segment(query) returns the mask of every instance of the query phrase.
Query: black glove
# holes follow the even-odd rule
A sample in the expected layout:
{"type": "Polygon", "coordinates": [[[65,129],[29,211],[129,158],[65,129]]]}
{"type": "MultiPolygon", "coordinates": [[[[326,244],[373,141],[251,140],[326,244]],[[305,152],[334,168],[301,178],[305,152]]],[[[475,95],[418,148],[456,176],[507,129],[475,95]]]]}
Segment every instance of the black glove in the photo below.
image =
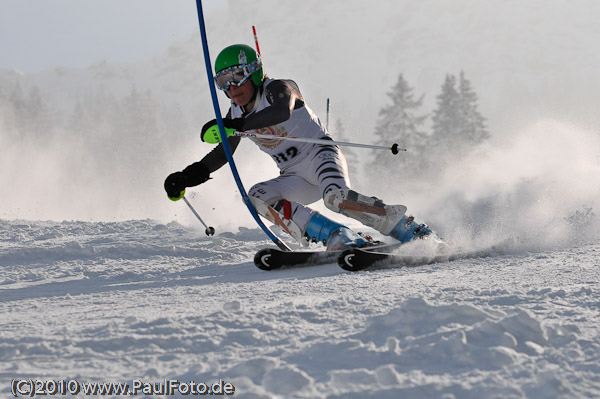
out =
{"type": "Polygon", "coordinates": [[[207,167],[199,161],[190,165],[180,172],[176,172],[169,175],[164,182],[164,187],[169,198],[176,201],[182,197],[186,187],[192,187],[203,183],[210,179],[210,173],[207,167]]]}
{"type": "Polygon", "coordinates": [[[164,187],[167,194],[169,198],[173,200],[177,200],[182,197],[182,193],[188,185],[188,180],[186,176],[183,172],[176,172],[169,175],[166,179],[164,183],[164,187]]]}

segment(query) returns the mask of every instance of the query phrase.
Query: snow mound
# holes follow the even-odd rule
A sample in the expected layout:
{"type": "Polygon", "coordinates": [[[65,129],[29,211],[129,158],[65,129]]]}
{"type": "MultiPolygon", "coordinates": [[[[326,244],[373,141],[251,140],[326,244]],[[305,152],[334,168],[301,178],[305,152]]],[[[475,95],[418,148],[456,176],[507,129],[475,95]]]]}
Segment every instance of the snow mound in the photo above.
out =
{"type": "MultiPolygon", "coordinates": [[[[590,343],[579,338],[577,326],[547,326],[528,310],[518,310],[511,314],[485,311],[474,306],[457,304],[434,305],[422,298],[409,298],[386,314],[369,318],[361,331],[335,340],[324,338],[282,356],[283,364],[272,361],[270,367],[275,367],[288,378],[297,377],[298,391],[306,391],[306,398],[317,392],[327,391],[335,395],[326,397],[359,398],[367,392],[377,393],[377,397],[405,397],[418,398],[445,397],[475,398],[482,397],[492,389],[497,397],[559,397],[567,393],[575,394],[576,390],[562,379],[568,371],[557,368],[560,363],[568,364],[575,357],[581,356],[590,343]],[[524,373],[538,362],[540,358],[552,359],[552,366],[542,372],[534,371],[526,385],[519,387],[505,380],[503,384],[496,385],[497,381],[524,373]],[[292,373],[289,369],[290,365],[303,366],[308,377],[298,371],[292,373]],[[568,353],[561,353],[565,346],[569,348],[568,353]],[[316,382],[310,387],[311,378],[316,382]],[[478,370],[477,375],[473,375],[473,370],[478,370]]],[[[262,386],[274,394],[283,393],[269,388],[270,384],[266,379],[273,375],[273,369],[263,374],[262,386]]],[[[263,365],[269,359],[262,358],[263,365]]]]}

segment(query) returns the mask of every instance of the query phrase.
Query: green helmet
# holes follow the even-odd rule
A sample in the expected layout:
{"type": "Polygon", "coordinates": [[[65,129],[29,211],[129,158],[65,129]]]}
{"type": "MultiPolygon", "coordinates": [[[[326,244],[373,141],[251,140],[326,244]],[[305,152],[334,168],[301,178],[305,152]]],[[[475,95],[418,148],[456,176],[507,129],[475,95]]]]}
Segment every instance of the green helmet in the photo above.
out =
{"type": "Polygon", "coordinates": [[[243,44],[234,44],[223,49],[216,58],[215,65],[215,72],[217,76],[224,69],[236,66],[246,66],[251,74],[251,80],[255,86],[261,86],[264,79],[264,75],[262,67],[262,63],[260,55],[250,46],[243,44]]]}

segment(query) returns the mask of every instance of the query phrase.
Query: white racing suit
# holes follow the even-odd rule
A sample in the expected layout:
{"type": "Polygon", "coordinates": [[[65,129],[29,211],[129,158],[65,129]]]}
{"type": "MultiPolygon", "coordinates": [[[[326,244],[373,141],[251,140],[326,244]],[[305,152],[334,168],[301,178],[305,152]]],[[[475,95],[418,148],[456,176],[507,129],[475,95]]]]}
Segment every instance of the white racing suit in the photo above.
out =
{"type": "MultiPolygon", "coordinates": [[[[274,138],[251,137],[253,141],[276,162],[280,170],[279,177],[254,185],[248,192],[259,214],[281,227],[301,242],[306,239],[325,242],[331,232],[327,229],[321,231],[320,224],[315,232],[313,224],[308,229],[310,220],[328,220],[322,216],[314,217],[319,213],[305,206],[323,199],[327,208],[355,219],[387,235],[398,236],[393,230],[401,220],[408,221],[405,216],[406,206],[388,206],[378,199],[364,196],[351,190],[346,160],[337,146],[295,142],[274,138]]],[[[331,140],[329,134],[311,109],[305,104],[297,86],[293,81],[267,79],[257,91],[253,109],[247,110],[232,102],[227,118],[244,118],[243,130],[277,136],[312,138],[331,140]]],[[[201,161],[212,172],[226,163],[218,147],[201,161]]],[[[415,225],[410,234],[417,236],[430,230],[415,225]]],[[[239,137],[232,137],[228,139],[233,152],[239,142],[239,137]]],[[[332,222],[334,227],[344,226],[332,222]]],[[[407,225],[412,223],[412,217],[407,225]]]]}

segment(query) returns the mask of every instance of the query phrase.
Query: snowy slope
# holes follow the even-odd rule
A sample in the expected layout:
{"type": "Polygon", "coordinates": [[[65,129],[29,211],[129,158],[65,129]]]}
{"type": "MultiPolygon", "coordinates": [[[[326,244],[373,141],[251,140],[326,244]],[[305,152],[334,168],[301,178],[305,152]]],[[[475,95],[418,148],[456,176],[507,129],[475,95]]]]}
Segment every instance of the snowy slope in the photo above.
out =
{"type": "MultiPolygon", "coordinates": [[[[218,236],[209,239],[184,204],[168,201],[161,186],[165,177],[210,151],[198,141],[195,127],[212,117],[196,24],[190,27],[191,37],[145,63],[119,66],[103,60],[86,68],[61,67],[28,75],[10,69],[0,70],[0,93],[9,95],[18,81],[26,91],[38,85],[68,118],[76,101],[101,88],[121,99],[134,87],[151,92],[162,104],[181,104],[194,132],[167,131],[173,142],[137,163],[117,155],[121,146],[136,148],[144,136],[95,145],[85,132],[66,132],[51,144],[33,137],[18,143],[0,131],[0,179],[3,189],[0,205],[0,396],[9,397],[12,378],[75,379],[81,382],[162,382],[165,378],[209,383],[222,378],[236,386],[235,398],[559,398],[600,397],[599,288],[598,284],[600,169],[597,102],[600,28],[596,17],[600,2],[520,1],[317,1],[291,2],[230,0],[230,8],[207,21],[212,52],[232,42],[251,41],[249,26],[258,26],[265,63],[273,76],[296,78],[312,108],[323,117],[326,97],[333,98],[333,119],[342,118],[352,140],[369,143],[377,112],[388,101],[384,94],[402,72],[431,108],[445,74],[464,71],[474,85],[494,137],[487,147],[443,171],[438,180],[413,186],[371,179],[368,194],[407,205],[413,214],[462,246],[518,239],[505,255],[406,269],[388,269],[350,274],[333,265],[271,272],[260,271],[251,264],[255,250],[270,244],[245,210],[227,167],[216,173],[213,180],[187,193],[202,215],[217,228],[218,236]],[[92,166],[102,160],[116,166],[109,170],[92,166]]],[[[277,174],[276,168],[253,147],[244,146],[236,155],[246,187],[277,174]]]]}
{"type": "Polygon", "coordinates": [[[200,229],[140,220],[109,223],[59,222],[29,222],[0,220],[0,312],[2,323],[0,335],[0,391],[7,398],[12,378],[71,380],[86,382],[129,382],[160,383],[167,379],[212,383],[221,379],[234,385],[236,398],[552,398],[599,397],[600,393],[599,285],[597,275],[600,241],[592,241],[568,248],[534,253],[522,251],[491,258],[465,260],[410,269],[388,269],[351,274],[333,265],[266,272],[252,266],[253,251],[269,244],[260,231],[253,229],[207,238],[200,229]]]}

